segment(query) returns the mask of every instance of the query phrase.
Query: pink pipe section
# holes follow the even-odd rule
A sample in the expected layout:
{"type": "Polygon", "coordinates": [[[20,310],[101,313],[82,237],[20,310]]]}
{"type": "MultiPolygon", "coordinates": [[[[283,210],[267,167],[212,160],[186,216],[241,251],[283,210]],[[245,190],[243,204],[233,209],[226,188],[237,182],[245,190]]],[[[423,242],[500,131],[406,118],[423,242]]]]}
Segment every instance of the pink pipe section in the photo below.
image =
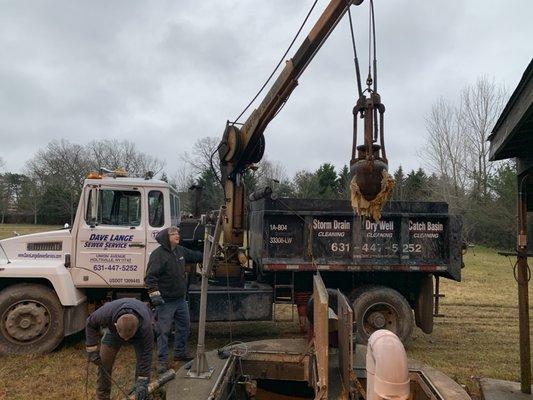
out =
{"type": "Polygon", "coordinates": [[[378,330],[371,335],[368,341],[366,357],[367,385],[367,400],[408,400],[410,393],[410,383],[406,352],[403,345],[397,336],[393,333],[387,330],[378,330]]]}

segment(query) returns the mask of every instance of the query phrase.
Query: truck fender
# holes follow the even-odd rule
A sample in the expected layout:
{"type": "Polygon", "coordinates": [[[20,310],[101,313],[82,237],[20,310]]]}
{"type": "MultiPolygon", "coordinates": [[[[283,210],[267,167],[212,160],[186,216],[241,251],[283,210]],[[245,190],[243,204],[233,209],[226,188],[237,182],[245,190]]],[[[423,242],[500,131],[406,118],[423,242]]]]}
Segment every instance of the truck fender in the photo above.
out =
{"type": "Polygon", "coordinates": [[[58,297],[63,307],[77,306],[85,302],[86,298],[85,293],[75,287],[69,270],[62,264],[52,265],[38,265],[21,264],[14,262],[0,268],[0,280],[17,279],[21,280],[28,279],[43,279],[50,282],[58,297]]]}

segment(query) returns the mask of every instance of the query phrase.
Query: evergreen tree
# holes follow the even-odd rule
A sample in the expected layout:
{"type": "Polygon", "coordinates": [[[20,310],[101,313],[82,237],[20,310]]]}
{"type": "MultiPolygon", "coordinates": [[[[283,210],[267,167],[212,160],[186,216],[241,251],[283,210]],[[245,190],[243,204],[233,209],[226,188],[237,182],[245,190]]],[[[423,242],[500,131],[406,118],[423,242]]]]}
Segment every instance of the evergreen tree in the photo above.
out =
{"type": "Polygon", "coordinates": [[[400,201],[404,200],[404,192],[405,180],[405,176],[403,172],[402,166],[400,165],[393,175],[394,182],[394,186],[392,194],[392,200],[400,201]]]}
{"type": "Polygon", "coordinates": [[[341,199],[350,199],[350,171],[347,165],[344,165],[338,175],[337,182],[337,187],[338,197],[341,199]]]}
{"type": "Polygon", "coordinates": [[[295,196],[299,198],[320,198],[320,186],[316,174],[311,173],[308,171],[303,170],[297,172],[294,177],[295,196]]]}
{"type": "Polygon", "coordinates": [[[319,191],[320,198],[337,198],[337,174],[333,165],[328,163],[323,163],[318,169],[315,173],[318,181],[319,191]]]}
{"type": "Polygon", "coordinates": [[[412,170],[407,176],[404,182],[404,188],[405,200],[412,201],[423,201],[428,199],[430,192],[428,184],[428,178],[425,172],[420,168],[416,171],[412,170]]]}
{"type": "Polygon", "coordinates": [[[207,212],[213,210],[217,210],[223,203],[223,199],[224,197],[222,188],[218,180],[211,169],[205,169],[198,179],[198,185],[203,187],[200,209],[201,212],[207,212]]]}

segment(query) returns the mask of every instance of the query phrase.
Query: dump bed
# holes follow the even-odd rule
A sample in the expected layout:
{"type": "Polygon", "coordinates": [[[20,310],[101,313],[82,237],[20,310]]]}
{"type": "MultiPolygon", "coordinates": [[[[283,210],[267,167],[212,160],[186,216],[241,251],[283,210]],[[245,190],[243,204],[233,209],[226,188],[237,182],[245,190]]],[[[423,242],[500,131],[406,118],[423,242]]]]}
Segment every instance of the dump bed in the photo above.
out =
{"type": "Polygon", "coordinates": [[[343,271],[374,271],[429,272],[459,281],[462,261],[461,249],[462,245],[461,233],[462,223],[460,217],[448,214],[448,204],[441,202],[388,202],[384,208],[381,221],[374,222],[367,218],[355,216],[349,201],[333,200],[282,198],[278,199],[263,198],[250,204],[250,255],[263,271],[283,271],[288,270],[303,271],[316,270],[343,271]]]}

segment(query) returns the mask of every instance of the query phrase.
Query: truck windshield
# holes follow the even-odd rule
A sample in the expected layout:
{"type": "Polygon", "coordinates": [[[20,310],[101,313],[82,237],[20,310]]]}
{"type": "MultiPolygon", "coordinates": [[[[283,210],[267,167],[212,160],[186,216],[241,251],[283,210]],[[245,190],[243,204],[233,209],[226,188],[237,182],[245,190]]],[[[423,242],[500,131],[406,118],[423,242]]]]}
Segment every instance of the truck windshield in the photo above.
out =
{"type": "MultiPolygon", "coordinates": [[[[133,226],[139,226],[141,222],[141,193],[136,191],[122,190],[103,189],[98,191],[98,195],[99,199],[98,203],[97,222],[98,225],[133,226]]],[[[89,198],[86,215],[86,222],[90,224],[90,212],[93,200],[91,195],[89,198]]]]}

